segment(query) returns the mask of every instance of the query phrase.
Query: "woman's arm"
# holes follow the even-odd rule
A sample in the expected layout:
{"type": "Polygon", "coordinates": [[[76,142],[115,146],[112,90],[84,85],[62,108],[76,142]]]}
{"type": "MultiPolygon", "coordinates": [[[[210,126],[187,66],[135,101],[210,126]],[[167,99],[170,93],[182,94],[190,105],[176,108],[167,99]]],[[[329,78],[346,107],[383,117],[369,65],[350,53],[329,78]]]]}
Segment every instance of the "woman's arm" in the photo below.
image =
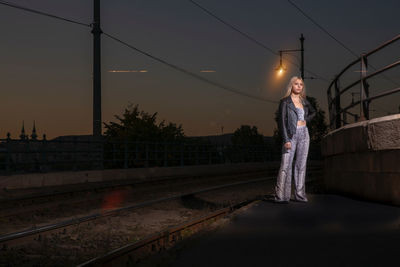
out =
{"type": "Polygon", "coordinates": [[[290,142],[290,138],[288,137],[286,125],[285,121],[287,116],[287,105],[286,101],[282,101],[282,100],[280,101],[279,110],[278,127],[284,143],[290,142]]]}

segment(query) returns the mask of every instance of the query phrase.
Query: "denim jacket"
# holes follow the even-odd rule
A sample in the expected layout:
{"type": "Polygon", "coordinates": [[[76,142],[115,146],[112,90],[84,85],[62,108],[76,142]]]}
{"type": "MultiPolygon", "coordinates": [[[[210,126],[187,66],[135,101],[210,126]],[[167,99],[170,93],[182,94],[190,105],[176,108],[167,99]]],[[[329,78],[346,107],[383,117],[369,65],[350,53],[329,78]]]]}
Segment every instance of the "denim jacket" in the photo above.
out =
{"type": "MultiPolygon", "coordinates": [[[[296,132],[298,118],[296,108],[292,100],[290,95],[280,100],[279,109],[278,124],[278,128],[281,135],[284,143],[289,142],[292,137],[296,132]]],[[[306,99],[302,100],[304,111],[304,119],[308,125],[316,114],[315,110],[306,99]]]]}

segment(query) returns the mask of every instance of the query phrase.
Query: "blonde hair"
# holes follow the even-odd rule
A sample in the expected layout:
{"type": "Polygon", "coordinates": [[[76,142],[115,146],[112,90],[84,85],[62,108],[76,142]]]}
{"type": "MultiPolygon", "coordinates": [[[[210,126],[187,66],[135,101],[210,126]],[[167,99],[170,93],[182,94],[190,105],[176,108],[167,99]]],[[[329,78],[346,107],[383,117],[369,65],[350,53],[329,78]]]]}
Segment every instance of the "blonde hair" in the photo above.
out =
{"type": "Polygon", "coordinates": [[[301,99],[306,99],[306,93],[305,89],[306,89],[304,82],[302,78],[297,76],[293,76],[290,80],[288,84],[286,93],[284,97],[283,98],[290,96],[292,92],[293,83],[297,80],[300,80],[303,84],[303,88],[300,94],[301,99]]]}

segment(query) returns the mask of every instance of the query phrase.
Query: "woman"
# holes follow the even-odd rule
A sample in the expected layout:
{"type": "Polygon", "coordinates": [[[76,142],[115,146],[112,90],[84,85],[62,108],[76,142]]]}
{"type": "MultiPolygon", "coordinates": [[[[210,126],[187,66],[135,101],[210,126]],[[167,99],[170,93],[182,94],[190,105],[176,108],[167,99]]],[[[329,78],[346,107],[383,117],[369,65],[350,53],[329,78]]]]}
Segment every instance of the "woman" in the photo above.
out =
{"type": "Polygon", "coordinates": [[[305,88],[303,80],[296,76],[292,77],[288,85],[286,95],[281,99],[279,107],[278,126],[280,134],[283,140],[281,164],[275,189],[275,202],[280,203],[288,203],[291,196],[291,189],[292,167],[293,159],[296,153],[296,158],[294,164],[294,176],[295,188],[294,201],[307,202],[305,190],[305,179],[306,167],[309,145],[309,135],[307,125],[315,115],[315,110],[306,99],[305,88]]]}

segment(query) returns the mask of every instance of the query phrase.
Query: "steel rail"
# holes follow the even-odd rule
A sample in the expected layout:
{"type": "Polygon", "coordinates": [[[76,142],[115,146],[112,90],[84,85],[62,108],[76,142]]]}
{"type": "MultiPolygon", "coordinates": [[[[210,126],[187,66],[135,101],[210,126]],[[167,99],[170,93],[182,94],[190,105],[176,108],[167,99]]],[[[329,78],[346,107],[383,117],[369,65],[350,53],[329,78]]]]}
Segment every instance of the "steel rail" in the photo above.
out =
{"type": "MultiPolygon", "coordinates": [[[[264,170],[248,173],[232,173],[209,175],[194,175],[190,176],[186,175],[182,176],[167,176],[156,178],[144,179],[146,180],[131,179],[103,182],[93,182],[89,184],[80,185],[79,187],[72,185],[63,186],[59,188],[55,188],[50,192],[45,192],[33,193],[20,197],[16,197],[0,198],[0,204],[9,201],[30,200],[38,198],[42,198],[63,195],[93,191],[98,190],[104,190],[110,188],[114,188],[130,186],[143,185],[155,183],[160,183],[184,179],[202,179],[206,177],[216,177],[221,178],[226,177],[228,178],[232,176],[241,177],[255,176],[255,175],[259,174],[272,172],[279,168],[279,164],[270,168],[264,170]]],[[[308,166],[309,170],[317,169],[321,168],[318,166],[308,166]]]]}
{"type": "Polygon", "coordinates": [[[51,224],[40,227],[34,229],[30,229],[18,232],[7,234],[0,236],[0,244],[8,241],[24,237],[35,235],[49,231],[79,224],[83,222],[94,220],[105,217],[114,215],[124,211],[140,208],[158,203],[178,199],[190,195],[198,194],[241,185],[260,182],[271,180],[276,177],[268,177],[266,178],[255,179],[248,181],[231,183],[226,185],[216,186],[196,191],[187,192],[185,193],[176,195],[143,202],[136,204],[99,213],[96,213],[78,218],[68,220],[53,224],[51,224]]]}
{"type": "MultiPolygon", "coordinates": [[[[94,188],[82,189],[78,191],[72,191],[70,192],[79,194],[83,192],[88,192],[100,190],[104,190],[104,193],[100,193],[101,195],[94,196],[89,199],[85,195],[85,199],[79,198],[76,200],[63,199],[59,201],[55,200],[47,201],[47,203],[38,203],[30,204],[27,208],[25,204],[23,208],[19,208],[11,207],[0,211],[0,217],[4,218],[23,215],[41,210],[46,210],[55,209],[61,205],[65,205],[66,203],[70,206],[79,206],[86,203],[93,201],[93,202],[97,201],[102,200],[104,196],[103,194],[108,192],[109,188],[111,190],[122,187],[141,186],[150,186],[154,184],[160,185],[162,186],[167,183],[170,184],[170,182],[178,182],[177,186],[188,185],[184,183],[178,183],[180,182],[184,182],[188,179],[194,182],[204,182],[206,183],[213,179],[231,180],[233,178],[241,179],[242,180],[247,178],[262,177],[273,171],[269,171],[257,172],[245,175],[234,175],[216,176],[212,176],[206,180],[202,176],[196,177],[177,177],[165,178],[147,181],[139,181],[132,183],[114,185],[116,184],[111,184],[108,186],[104,185],[103,187],[99,188],[94,188]]],[[[64,193],[60,193],[54,196],[67,195],[72,194],[67,191],[64,193]]],[[[55,195],[51,195],[47,196],[39,195],[39,199],[44,198],[48,198],[55,195]]]]}
{"type": "MultiPolygon", "coordinates": [[[[126,245],[120,248],[113,250],[102,256],[97,257],[78,265],[77,267],[102,266],[120,266],[124,257],[128,257],[131,263],[147,256],[152,253],[159,251],[162,251],[174,245],[182,239],[182,232],[192,230],[191,233],[198,231],[200,229],[193,229],[195,227],[199,228],[198,225],[213,221],[218,218],[226,215],[244,206],[261,199],[256,197],[256,198],[238,203],[229,207],[218,210],[207,215],[176,226],[170,227],[164,230],[135,242],[126,245]]],[[[309,180],[306,182],[311,182],[318,179],[309,180]]]]}
{"type": "MultiPolygon", "coordinates": [[[[207,215],[182,224],[180,225],[168,228],[158,233],[149,236],[139,241],[128,244],[122,247],[109,252],[103,256],[97,257],[88,261],[78,265],[77,267],[98,266],[108,266],[113,265],[112,262],[118,260],[123,257],[128,255],[133,254],[139,250],[145,250],[149,253],[159,250],[163,250],[174,245],[174,244],[183,239],[182,236],[182,232],[199,226],[211,221],[213,221],[222,216],[224,216],[238,209],[255,201],[259,200],[258,198],[250,200],[244,201],[230,207],[224,208],[207,215]]],[[[135,255],[137,259],[139,255],[135,255]]],[[[193,234],[196,231],[192,231],[193,234]]],[[[142,256],[145,256],[142,252],[142,256]]]]}
{"type": "MultiPolygon", "coordinates": [[[[114,209],[77,218],[64,221],[35,228],[7,234],[0,236],[0,245],[8,242],[17,240],[17,239],[35,236],[46,232],[60,229],[77,225],[81,223],[90,221],[106,217],[115,215],[121,212],[140,208],[152,205],[157,203],[179,199],[187,196],[214,191],[227,188],[236,186],[262,182],[271,181],[275,179],[275,176],[268,176],[270,177],[247,180],[249,181],[236,182],[228,184],[210,187],[203,189],[195,191],[191,191],[184,193],[175,195],[142,202],[124,207],[114,209]]],[[[317,168],[312,172],[317,172],[323,169],[321,168],[317,168]]],[[[312,180],[308,180],[307,182],[314,181],[312,180]]]]}

